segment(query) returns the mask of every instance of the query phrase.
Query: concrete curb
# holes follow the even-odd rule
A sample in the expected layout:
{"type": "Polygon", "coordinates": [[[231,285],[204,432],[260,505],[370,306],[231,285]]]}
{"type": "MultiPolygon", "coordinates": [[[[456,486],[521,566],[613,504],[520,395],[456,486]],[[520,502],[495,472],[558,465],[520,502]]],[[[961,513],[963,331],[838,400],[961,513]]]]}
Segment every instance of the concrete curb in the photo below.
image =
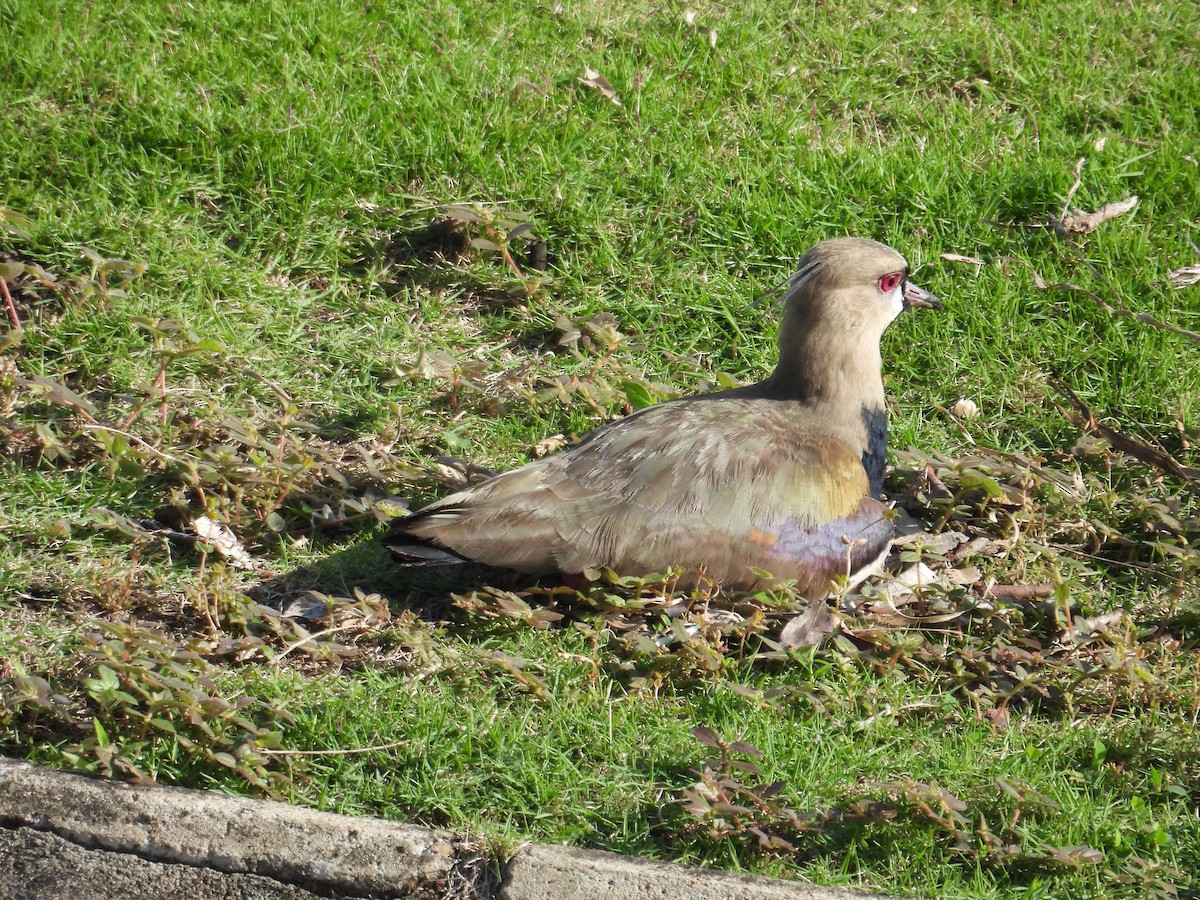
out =
{"type": "MultiPolygon", "coordinates": [[[[479,848],[453,834],[380,820],[324,813],[278,803],[154,785],[147,786],[94,778],[0,758],[0,823],[53,834],[83,848],[113,851],[157,863],[182,864],[234,875],[254,875],[311,890],[351,896],[443,897],[461,857],[480,858],[479,848]]],[[[11,895],[0,887],[0,897],[11,895]]]]}
{"type": "Polygon", "coordinates": [[[654,898],[658,900],[818,900],[886,900],[880,897],[840,889],[747,875],[737,875],[702,868],[632,858],[609,853],[549,845],[530,845],[519,851],[509,863],[499,895],[500,900],[581,900],[599,898],[618,900],[654,898]]]}
{"type": "Polygon", "coordinates": [[[452,833],[374,819],[325,813],[278,803],[154,785],[135,785],[36,766],[0,757],[0,896],[17,900],[61,900],[94,897],[158,900],[241,898],[248,900],[300,900],[317,897],[380,897],[530,900],[655,897],[664,900],[863,900],[868,895],[765,878],[740,876],[674,864],[643,861],[613,854],[542,845],[526,846],[509,861],[497,895],[481,845],[452,833]]]}

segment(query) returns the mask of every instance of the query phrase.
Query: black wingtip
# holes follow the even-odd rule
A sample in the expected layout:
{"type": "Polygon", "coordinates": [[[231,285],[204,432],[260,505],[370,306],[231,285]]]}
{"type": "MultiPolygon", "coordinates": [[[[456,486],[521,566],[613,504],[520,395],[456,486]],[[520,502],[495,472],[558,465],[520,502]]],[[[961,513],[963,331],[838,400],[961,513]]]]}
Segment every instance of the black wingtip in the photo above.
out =
{"type": "Polygon", "coordinates": [[[471,560],[428,541],[408,533],[405,529],[406,522],[402,519],[394,523],[381,542],[399,564],[413,566],[444,565],[459,565],[471,562],[471,560]]]}

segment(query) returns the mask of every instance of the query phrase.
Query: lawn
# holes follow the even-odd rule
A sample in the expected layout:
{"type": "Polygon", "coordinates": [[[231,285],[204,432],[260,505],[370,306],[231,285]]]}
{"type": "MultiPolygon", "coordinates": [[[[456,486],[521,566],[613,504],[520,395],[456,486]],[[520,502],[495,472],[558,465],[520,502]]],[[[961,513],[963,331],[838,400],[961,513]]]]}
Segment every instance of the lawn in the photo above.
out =
{"type": "Polygon", "coordinates": [[[0,47],[0,665],[0,752],[35,761],[448,827],[480,836],[500,859],[522,840],[560,842],[791,878],[927,897],[1197,896],[1200,891],[1200,503],[1194,495],[1200,462],[1200,35],[1192,2],[882,4],[478,2],[14,3],[3,4],[11,35],[0,47]],[[895,246],[947,308],[901,317],[883,339],[892,431],[888,493],[926,529],[901,562],[924,558],[942,581],[892,603],[888,578],[839,603],[840,630],[818,646],[784,651],[775,638],[798,604],[786,591],[739,597],[605,574],[579,591],[481,573],[448,580],[401,572],[377,543],[387,515],[443,494],[486,469],[509,469],[652,401],[762,378],[774,364],[778,309],[756,299],[786,278],[811,244],[844,233],[895,246]]]}

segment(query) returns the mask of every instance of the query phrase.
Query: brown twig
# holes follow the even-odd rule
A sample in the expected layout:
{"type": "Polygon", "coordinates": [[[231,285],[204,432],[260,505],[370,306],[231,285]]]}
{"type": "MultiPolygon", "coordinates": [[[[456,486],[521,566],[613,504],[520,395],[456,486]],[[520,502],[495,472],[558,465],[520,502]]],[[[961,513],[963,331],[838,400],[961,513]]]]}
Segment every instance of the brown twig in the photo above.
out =
{"type": "Polygon", "coordinates": [[[20,331],[23,327],[16,310],[14,302],[10,292],[5,278],[0,277],[0,291],[3,295],[9,315],[12,321],[14,329],[20,331]]]}
{"type": "MultiPolygon", "coordinates": [[[[1049,283],[1030,265],[1035,285],[1040,290],[1061,290],[1081,293],[1088,297],[1110,315],[1134,319],[1157,329],[1180,335],[1196,342],[1200,342],[1200,333],[1164,322],[1146,313],[1135,312],[1122,306],[1116,306],[1108,302],[1092,290],[1070,282],[1049,283]]],[[[1107,278],[1088,260],[1074,243],[1067,239],[1067,245],[1075,255],[1107,289],[1114,298],[1119,297],[1119,293],[1107,278]]],[[[1003,223],[984,218],[984,223],[997,227],[1018,229],[1053,230],[1061,223],[1052,222],[1042,223],[1003,223]]]]}
{"type": "Polygon", "coordinates": [[[1067,282],[1049,284],[1039,279],[1037,283],[1038,287],[1044,290],[1062,290],[1076,292],[1086,295],[1108,313],[1112,315],[1134,319],[1157,329],[1177,334],[1200,343],[1200,334],[1169,323],[1163,322],[1148,314],[1135,312],[1121,307],[1115,307],[1107,302],[1093,291],[1075,284],[1067,282]]]}
{"type": "Polygon", "coordinates": [[[1050,384],[1061,395],[1070,402],[1075,409],[1075,413],[1059,408],[1068,421],[1102,438],[1114,448],[1131,456],[1179,480],[1190,481],[1200,479],[1200,468],[1184,466],[1176,460],[1164,449],[1133,439],[1099,421],[1092,410],[1065,384],[1052,379],[1050,384]]]}
{"type": "Polygon", "coordinates": [[[513,271],[518,278],[524,279],[526,276],[511,254],[507,247],[501,244],[500,248],[505,261],[513,271]]]}
{"type": "MultiPolygon", "coordinates": [[[[1085,159],[1080,157],[1074,168],[1074,181],[1067,194],[1062,213],[1057,221],[1052,220],[1042,223],[1004,223],[989,219],[981,220],[986,224],[996,227],[1027,230],[1053,230],[1062,238],[1073,253],[1107,289],[1113,298],[1119,298],[1119,293],[1111,283],[1085,256],[1071,239],[1072,234],[1090,233],[1101,223],[1129,211],[1137,202],[1137,197],[1131,197],[1119,203],[1107,204],[1095,213],[1085,214],[1077,212],[1073,215],[1069,204],[1081,185],[1081,172],[1085,159]]],[[[1082,293],[1090,298],[1109,314],[1133,319],[1158,329],[1179,335],[1200,343],[1200,333],[1167,323],[1145,313],[1139,313],[1106,301],[1095,292],[1072,283],[1047,284],[1035,270],[1035,284],[1042,290],[1066,290],[1082,293]]]]}
{"type": "MultiPolygon", "coordinates": [[[[1111,305],[1095,293],[1073,284],[1048,285],[1046,289],[1060,289],[1071,290],[1083,293],[1091,298],[1109,314],[1133,319],[1156,328],[1186,337],[1194,341],[1200,342],[1200,333],[1167,323],[1163,322],[1148,314],[1135,312],[1125,308],[1111,305]]],[[[1068,245],[1076,256],[1108,290],[1113,297],[1119,297],[1119,293],[1111,283],[1083,254],[1074,244],[1068,242],[1068,245]]]]}

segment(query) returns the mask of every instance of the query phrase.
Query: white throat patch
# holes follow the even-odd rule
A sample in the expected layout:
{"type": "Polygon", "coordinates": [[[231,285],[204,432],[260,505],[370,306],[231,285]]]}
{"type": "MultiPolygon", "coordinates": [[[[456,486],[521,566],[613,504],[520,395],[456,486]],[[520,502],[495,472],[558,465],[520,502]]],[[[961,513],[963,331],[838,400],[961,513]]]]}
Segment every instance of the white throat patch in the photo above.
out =
{"type": "Polygon", "coordinates": [[[901,279],[895,288],[889,294],[889,300],[892,312],[889,322],[894,320],[904,309],[904,296],[905,280],[901,279]]]}

